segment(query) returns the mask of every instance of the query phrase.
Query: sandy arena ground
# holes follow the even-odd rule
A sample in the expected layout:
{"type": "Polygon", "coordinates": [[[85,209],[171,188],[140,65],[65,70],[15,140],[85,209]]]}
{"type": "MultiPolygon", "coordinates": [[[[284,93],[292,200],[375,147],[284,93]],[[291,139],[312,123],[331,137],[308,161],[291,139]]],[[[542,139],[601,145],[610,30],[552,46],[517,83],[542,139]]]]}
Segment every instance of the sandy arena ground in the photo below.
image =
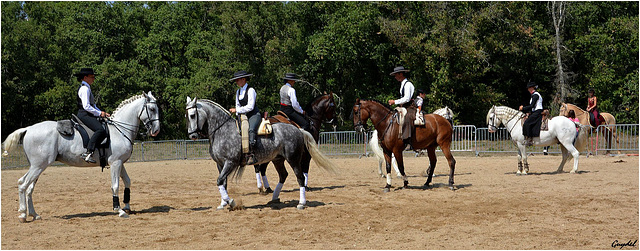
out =
{"type": "MultiPolygon", "coordinates": [[[[247,208],[241,211],[215,210],[221,199],[216,184],[217,170],[211,160],[127,163],[127,170],[132,180],[132,208],[134,212],[129,219],[120,218],[112,210],[109,171],[101,172],[99,168],[49,167],[40,178],[34,192],[35,208],[43,220],[22,224],[18,222],[17,181],[27,170],[5,170],[1,172],[2,190],[1,249],[613,249],[611,244],[637,241],[639,234],[639,157],[580,157],[579,174],[554,173],[562,157],[537,155],[530,157],[531,175],[515,176],[516,157],[512,155],[488,157],[458,156],[455,180],[457,191],[447,189],[448,167],[443,156],[439,152],[434,189],[425,190],[421,187],[426,179],[420,173],[427,167],[427,158],[406,157],[410,189],[398,189],[402,181],[394,176],[392,193],[383,193],[384,180],[378,176],[376,158],[332,158],[340,168],[340,176],[334,176],[312,164],[309,185],[316,190],[307,193],[308,209],[297,210],[299,191],[292,170],[280,196],[283,203],[273,208],[265,205],[272,197],[258,194],[253,168],[248,168],[239,183],[229,183],[229,194],[247,208]]],[[[274,188],[277,182],[276,170],[270,165],[268,169],[269,182],[274,188]]],[[[570,172],[572,162],[564,168],[570,172]]]]}

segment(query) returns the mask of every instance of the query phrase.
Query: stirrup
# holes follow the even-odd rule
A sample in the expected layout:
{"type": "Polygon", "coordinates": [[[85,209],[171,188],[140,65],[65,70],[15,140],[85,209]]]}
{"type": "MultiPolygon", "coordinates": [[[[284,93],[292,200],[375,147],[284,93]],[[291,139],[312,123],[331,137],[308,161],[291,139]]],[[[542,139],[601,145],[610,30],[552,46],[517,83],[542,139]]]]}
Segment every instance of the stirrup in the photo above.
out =
{"type": "Polygon", "coordinates": [[[83,160],[89,163],[95,163],[97,162],[93,159],[92,154],[93,156],[93,152],[86,152],[82,154],[82,158],[85,159],[83,160]]]}

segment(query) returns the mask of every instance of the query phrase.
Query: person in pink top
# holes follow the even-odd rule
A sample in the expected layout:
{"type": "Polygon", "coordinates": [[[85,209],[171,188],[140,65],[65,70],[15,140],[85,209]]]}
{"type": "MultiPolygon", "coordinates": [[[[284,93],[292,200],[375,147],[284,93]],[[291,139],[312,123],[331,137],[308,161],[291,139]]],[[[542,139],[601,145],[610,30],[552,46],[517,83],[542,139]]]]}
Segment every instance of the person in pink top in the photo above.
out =
{"type": "MultiPolygon", "coordinates": [[[[569,110],[568,114],[567,115],[568,118],[575,123],[580,124],[579,120],[575,117],[575,113],[574,110],[569,110]]],[[[579,129],[580,128],[576,128],[577,132],[579,129]]]]}

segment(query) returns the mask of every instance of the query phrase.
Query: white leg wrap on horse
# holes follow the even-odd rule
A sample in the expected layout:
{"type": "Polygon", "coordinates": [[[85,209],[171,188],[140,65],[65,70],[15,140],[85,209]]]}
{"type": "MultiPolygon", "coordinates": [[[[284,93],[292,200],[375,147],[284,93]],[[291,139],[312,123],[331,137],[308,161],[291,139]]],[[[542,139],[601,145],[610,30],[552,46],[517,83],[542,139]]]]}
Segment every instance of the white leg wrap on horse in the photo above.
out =
{"type": "Polygon", "coordinates": [[[260,172],[256,173],[257,185],[258,188],[262,188],[261,177],[260,173],[258,173],[260,172]]]}
{"type": "Polygon", "coordinates": [[[283,183],[278,183],[273,193],[273,198],[272,196],[273,200],[274,200],[279,198],[279,194],[283,186],[283,183]]]}
{"type": "Polygon", "coordinates": [[[229,201],[230,199],[228,195],[227,191],[224,186],[225,185],[220,185],[219,188],[219,192],[220,190],[221,197],[223,201],[229,201]]]}
{"type": "Polygon", "coordinates": [[[299,204],[304,205],[306,204],[306,191],[305,187],[300,187],[300,199],[299,204]]]}
{"type": "Polygon", "coordinates": [[[306,187],[308,183],[308,173],[303,173],[304,177],[305,177],[304,184],[306,187]]]}
{"type": "Polygon", "coordinates": [[[267,179],[267,178],[266,174],[265,176],[262,176],[262,180],[265,188],[269,188],[270,186],[267,179]]]}
{"type": "Polygon", "coordinates": [[[391,173],[387,173],[387,177],[386,175],[387,180],[387,184],[390,185],[391,185],[391,181],[392,183],[391,178],[391,173]]]}

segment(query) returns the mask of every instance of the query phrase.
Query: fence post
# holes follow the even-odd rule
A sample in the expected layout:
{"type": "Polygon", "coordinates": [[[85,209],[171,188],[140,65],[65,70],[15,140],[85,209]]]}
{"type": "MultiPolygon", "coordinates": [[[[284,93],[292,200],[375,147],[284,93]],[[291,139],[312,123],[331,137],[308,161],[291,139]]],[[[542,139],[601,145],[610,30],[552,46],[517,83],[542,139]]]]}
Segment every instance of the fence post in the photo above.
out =
{"type": "Polygon", "coordinates": [[[141,149],[142,155],[141,153],[142,159],[143,162],[147,160],[145,160],[144,147],[144,142],[145,144],[144,140],[142,143],[141,141],[141,149]]]}

